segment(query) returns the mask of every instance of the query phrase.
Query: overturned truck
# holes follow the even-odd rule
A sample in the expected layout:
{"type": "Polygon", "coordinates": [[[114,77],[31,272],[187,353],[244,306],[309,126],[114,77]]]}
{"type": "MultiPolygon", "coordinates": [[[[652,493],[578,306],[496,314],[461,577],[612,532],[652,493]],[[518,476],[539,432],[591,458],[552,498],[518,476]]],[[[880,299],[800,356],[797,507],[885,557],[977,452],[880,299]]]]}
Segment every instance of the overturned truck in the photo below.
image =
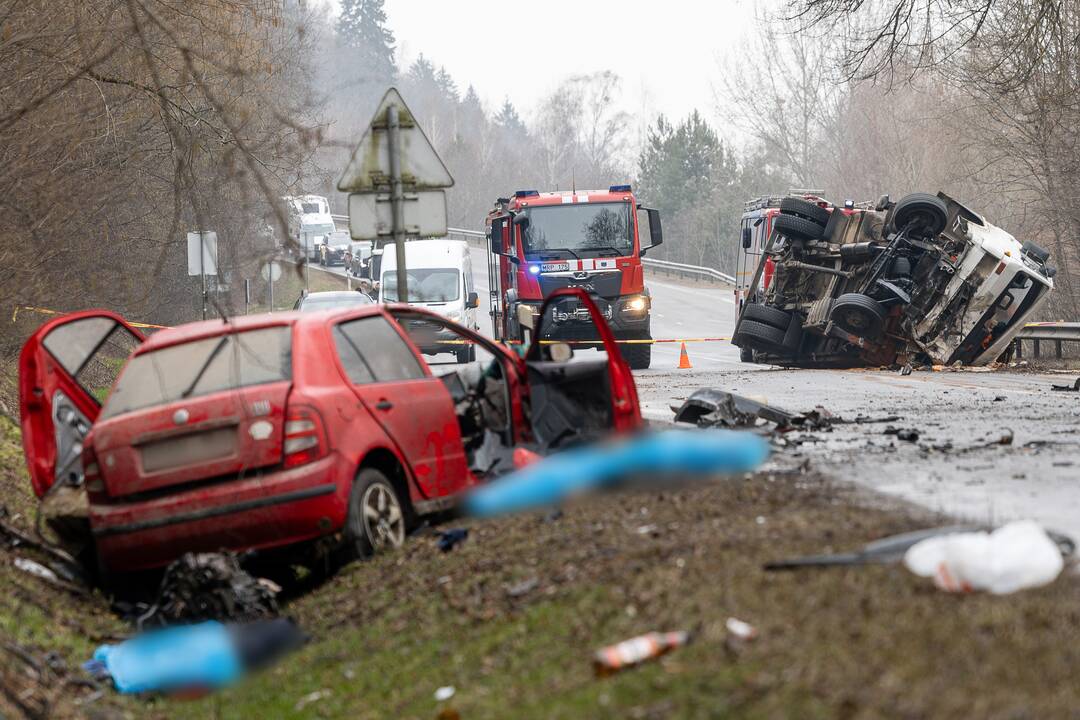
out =
{"type": "Polygon", "coordinates": [[[1030,241],[1022,242],[946,195],[911,194],[894,203],[885,195],[876,204],[835,206],[809,191],[782,197],[767,197],[748,203],[743,215],[739,261],[738,318],[732,342],[740,348],[743,361],[807,367],[839,367],[917,364],[982,365],[998,358],[1052,290],[1055,268],[1049,264],[1049,252],[1030,241]]]}

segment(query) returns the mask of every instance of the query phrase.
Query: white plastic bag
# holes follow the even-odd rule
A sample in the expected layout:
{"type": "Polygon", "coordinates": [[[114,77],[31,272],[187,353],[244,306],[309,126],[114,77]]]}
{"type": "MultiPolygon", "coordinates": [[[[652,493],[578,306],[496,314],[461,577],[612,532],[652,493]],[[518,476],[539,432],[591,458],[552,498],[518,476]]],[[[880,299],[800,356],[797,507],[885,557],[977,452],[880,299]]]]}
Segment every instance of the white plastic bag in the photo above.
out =
{"type": "Polygon", "coordinates": [[[951,592],[986,591],[995,594],[1008,594],[1018,590],[1046,585],[1053,581],[1063,569],[1064,563],[1060,550],[1039,525],[1032,521],[1017,521],[1005,525],[990,533],[980,532],[960,533],[923,540],[909,548],[904,557],[904,563],[911,572],[922,577],[932,577],[938,588],[951,592]]]}

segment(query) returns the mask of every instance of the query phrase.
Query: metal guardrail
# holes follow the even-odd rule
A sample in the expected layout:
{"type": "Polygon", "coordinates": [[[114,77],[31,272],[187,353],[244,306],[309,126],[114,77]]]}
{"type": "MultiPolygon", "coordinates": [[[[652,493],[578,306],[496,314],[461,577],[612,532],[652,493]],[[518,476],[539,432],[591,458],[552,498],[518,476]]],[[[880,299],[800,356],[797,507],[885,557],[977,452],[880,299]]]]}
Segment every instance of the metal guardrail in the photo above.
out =
{"type": "Polygon", "coordinates": [[[1041,350],[1040,343],[1044,341],[1054,342],[1055,346],[1055,357],[1060,360],[1063,355],[1062,343],[1067,342],[1080,342],[1080,323],[1072,322],[1040,322],[1038,323],[1029,323],[1019,332],[1014,341],[1015,349],[1015,357],[1018,359],[1022,357],[1022,341],[1031,341],[1033,345],[1032,359],[1039,359],[1041,350]]]}
{"type": "MultiPolygon", "coordinates": [[[[643,266],[648,269],[677,276],[701,280],[713,280],[731,284],[735,283],[734,277],[711,268],[648,258],[642,258],[643,266]]],[[[484,246],[486,236],[484,232],[459,228],[448,228],[448,236],[452,238],[464,239],[471,244],[479,246],[484,246]]],[[[348,227],[348,215],[332,215],[333,220],[342,227],[348,227]]]]}

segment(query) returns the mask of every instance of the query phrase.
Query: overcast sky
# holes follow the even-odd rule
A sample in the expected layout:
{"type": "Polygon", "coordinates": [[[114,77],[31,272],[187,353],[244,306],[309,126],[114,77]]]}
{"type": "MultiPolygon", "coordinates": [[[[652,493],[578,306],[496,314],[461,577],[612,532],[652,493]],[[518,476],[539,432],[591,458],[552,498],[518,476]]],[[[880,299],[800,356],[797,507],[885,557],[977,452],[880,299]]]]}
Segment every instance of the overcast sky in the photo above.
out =
{"type": "Polygon", "coordinates": [[[752,0],[624,0],[620,2],[550,0],[540,3],[515,3],[503,0],[385,0],[389,24],[396,38],[403,68],[420,53],[448,69],[463,91],[471,82],[485,103],[494,109],[508,96],[524,116],[530,117],[540,98],[567,76],[611,69],[622,77],[625,109],[651,116],[659,111],[678,119],[697,107],[710,118],[714,115],[712,87],[718,75],[717,56],[735,48],[748,29],[756,7],[752,0]]]}

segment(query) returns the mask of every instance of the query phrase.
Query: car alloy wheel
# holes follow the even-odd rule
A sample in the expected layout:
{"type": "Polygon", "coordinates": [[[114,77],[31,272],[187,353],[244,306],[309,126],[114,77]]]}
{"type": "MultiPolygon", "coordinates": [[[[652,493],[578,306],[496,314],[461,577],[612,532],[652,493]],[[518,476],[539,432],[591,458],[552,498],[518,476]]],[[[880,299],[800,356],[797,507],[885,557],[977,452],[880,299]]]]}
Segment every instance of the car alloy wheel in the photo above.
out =
{"type": "Polygon", "coordinates": [[[374,482],[365,489],[362,500],[364,530],[371,545],[376,552],[389,547],[399,547],[404,544],[405,532],[404,516],[399,501],[390,487],[381,482],[374,482]]]}

